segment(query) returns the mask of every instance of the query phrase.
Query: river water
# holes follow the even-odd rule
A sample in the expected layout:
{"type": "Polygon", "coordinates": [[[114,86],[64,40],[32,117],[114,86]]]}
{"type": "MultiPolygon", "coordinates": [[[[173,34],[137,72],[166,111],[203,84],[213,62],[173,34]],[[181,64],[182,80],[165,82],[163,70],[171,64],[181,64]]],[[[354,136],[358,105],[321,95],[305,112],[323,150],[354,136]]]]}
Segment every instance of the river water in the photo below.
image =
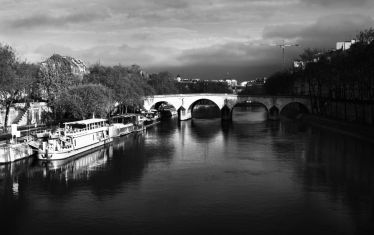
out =
{"type": "Polygon", "coordinates": [[[371,143],[294,122],[244,122],[240,114],[240,121],[222,125],[220,119],[202,120],[196,119],[179,123],[175,120],[165,121],[141,134],[131,135],[117,139],[111,145],[70,161],[45,165],[33,159],[0,166],[0,234],[7,234],[371,234],[374,230],[374,149],[371,143]]]}

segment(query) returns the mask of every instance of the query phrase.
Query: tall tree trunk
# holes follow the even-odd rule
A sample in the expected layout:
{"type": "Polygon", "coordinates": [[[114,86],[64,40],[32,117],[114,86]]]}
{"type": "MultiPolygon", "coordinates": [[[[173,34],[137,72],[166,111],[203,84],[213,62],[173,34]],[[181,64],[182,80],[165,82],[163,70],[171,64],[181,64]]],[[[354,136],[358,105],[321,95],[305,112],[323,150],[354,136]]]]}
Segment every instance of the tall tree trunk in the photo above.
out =
{"type": "Polygon", "coordinates": [[[342,101],[344,102],[344,120],[347,120],[347,100],[342,101]]]}
{"type": "Polygon", "coordinates": [[[348,103],[346,92],[346,86],[344,83],[343,97],[342,102],[344,102],[344,120],[347,120],[347,101],[348,103]]]}
{"type": "Polygon", "coordinates": [[[358,109],[357,104],[358,106],[357,101],[357,99],[355,99],[354,102],[355,118],[355,121],[358,122],[359,122],[359,118],[357,117],[359,117],[358,113],[358,109]]]}
{"type": "Polygon", "coordinates": [[[8,103],[8,101],[5,106],[5,113],[4,128],[4,132],[6,133],[8,132],[7,127],[9,115],[11,104],[11,102],[8,103]]]}
{"type": "Polygon", "coordinates": [[[374,125],[374,105],[372,104],[370,105],[371,109],[371,124],[374,125]]]}

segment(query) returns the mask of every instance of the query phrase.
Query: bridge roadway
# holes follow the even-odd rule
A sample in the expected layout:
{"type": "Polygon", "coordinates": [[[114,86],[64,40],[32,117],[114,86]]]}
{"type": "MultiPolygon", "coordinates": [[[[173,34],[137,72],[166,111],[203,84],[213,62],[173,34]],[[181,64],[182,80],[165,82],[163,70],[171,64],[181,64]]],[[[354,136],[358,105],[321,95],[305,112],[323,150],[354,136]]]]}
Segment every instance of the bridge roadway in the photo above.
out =
{"type": "Polygon", "coordinates": [[[306,97],[284,96],[249,95],[223,94],[218,94],[206,93],[204,94],[179,94],[161,95],[149,96],[144,98],[144,108],[147,110],[154,108],[163,103],[166,103],[173,106],[178,112],[178,116],[179,120],[189,120],[192,116],[192,110],[197,101],[203,100],[207,100],[211,101],[217,105],[221,111],[223,120],[230,120],[231,118],[233,108],[238,104],[243,103],[258,103],[263,105],[267,109],[269,119],[277,119],[279,115],[286,106],[293,103],[301,104],[309,113],[311,110],[310,100],[306,97]]]}

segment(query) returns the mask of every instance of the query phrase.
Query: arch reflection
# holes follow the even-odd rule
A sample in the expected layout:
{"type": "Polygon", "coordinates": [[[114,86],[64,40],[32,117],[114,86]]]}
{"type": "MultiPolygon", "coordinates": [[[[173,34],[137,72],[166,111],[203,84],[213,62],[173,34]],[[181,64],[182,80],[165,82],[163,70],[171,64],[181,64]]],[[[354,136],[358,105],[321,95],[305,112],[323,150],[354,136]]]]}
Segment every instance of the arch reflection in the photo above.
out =
{"type": "Polygon", "coordinates": [[[243,103],[239,103],[234,106],[232,110],[232,118],[233,122],[243,123],[254,122],[262,122],[267,120],[268,118],[268,111],[265,105],[261,103],[257,102],[245,102],[243,103]]]}

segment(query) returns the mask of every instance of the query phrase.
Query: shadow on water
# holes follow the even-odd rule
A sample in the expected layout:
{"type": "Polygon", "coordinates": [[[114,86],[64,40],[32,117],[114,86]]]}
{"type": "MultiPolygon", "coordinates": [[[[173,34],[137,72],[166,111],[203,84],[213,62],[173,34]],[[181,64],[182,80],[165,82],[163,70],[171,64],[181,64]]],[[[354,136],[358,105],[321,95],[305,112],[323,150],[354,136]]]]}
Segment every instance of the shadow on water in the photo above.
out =
{"type": "Polygon", "coordinates": [[[238,123],[246,123],[251,122],[255,123],[259,122],[263,122],[267,120],[268,112],[266,108],[266,107],[261,104],[257,103],[240,103],[242,104],[238,104],[233,108],[232,113],[232,118],[233,122],[238,123]]]}
{"type": "Polygon", "coordinates": [[[303,161],[298,163],[303,165],[297,167],[305,192],[324,192],[328,193],[330,201],[343,203],[351,211],[350,215],[356,226],[356,233],[364,234],[374,230],[374,153],[374,147],[368,142],[364,142],[361,140],[322,129],[316,128],[312,128],[311,134],[308,140],[307,150],[303,161]]]}
{"type": "MultiPolygon", "coordinates": [[[[96,149],[83,155],[63,160],[48,162],[43,162],[33,158],[4,165],[0,165],[0,181],[12,183],[24,179],[31,179],[18,184],[20,187],[23,183],[31,185],[49,193],[61,196],[66,195],[84,185],[84,188],[91,187],[92,191],[99,196],[115,193],[122,184],[133,184],[139,181],[142,177],[143,172],[150,161],[162,159],[164,162],[169,160],[174,150],[172,146],[166,141],[157,141],[152,144],[152,135],[156,132],[158,127],[156,127],[142,134],[134,134],[115,139],[114,142],[104,148],[96,149]]],[[[172,128],[167,129],[161,127],[162,130],[156,134],[167,136],[172,128]]],[[[175,127],[175,121],[170,121],[167,125],[173,124],[175,127]]]]}
{"type": "Polygon", "coordinates": [[[301,122],[289,121],[239,122],[225,123],[218,119],[195,119],[181,123],[173,119],[165,121],[141,134],[116,139],[111,145],[79,157],[52,164],[41,164],[33,159],[0,166],[0,219],[3,232],[11,228],[14,234],[45,234],[53,231],[60,234],[79,233],[97,234],[126,232],[135,234],[160,232],[174,234],[218,233],[293,234],[370,234],[374,229],[374,149],[370,144],[325,130],[306,126],[301,122]]]}
{"type": "MultiPolygon", "coordinates": [[[[346,234],[370,234],[374,229],[374,149],[371,143],[320,128],[306,126],[303,122],[296,123],[292,121],[282,121],[277,135],[274,136],[271,148],[277,153],[277,158],[282,162],[292,166],[294,170],[292,179],[302,186],[305,196],[309,198],[308,204],[305,210],[310,210],[314,213],[320,213],[327,222],[333,220],[327,217],[334,213],[340,214],[342,220],[347,221],[346,228],[347,226],[346,234]],[[309,205],[313,201],[318,201],[319,204],[313,204],[309,205]],[[287,136],[287,138],[277,138],[282,136],[287,136]],[[343,214],[350,218],[344,218],[343,214]]],[[[331,230],[331,233],[337,233],[337,231],[331,230]]]]}
{"type": "Polygon", "coordinates": [[[208,142],[216,137],[221,131],[221,119],[219,118],[216,118],[212,119],[192,119],[190,122],[190,127],[192,128],[191,137],[192,137],[197,141],[201,141],[208,142]]]}
{"type": "MultiPolygon", "coordinates": [[[[34,199],[29,196],[34,195],[49,195],[47,202],[51,199],[55,200],[54,203],[61,203],[67,200],[73,200],[76,196],[76,192],[88,190],[99,200],[103,200],[108,197],[113,197],[116,193],[125,193],[128,187],[137,187],[141,180],[149,162],[162,160],[165,164],[169,161],[174,151],[173,147],[168,141],[161,140],[151,141],[156,139],[155,133],[166,137],[171,135],[174,128],[163,128],[158,132],[159,127],[155,127],[142,134],[134,134],[116,139],[113,143],[103,148],[95,150],[82,156],[77,157],[61,161],[50,163],[41,162],[32,158],[17,162],[0,166],[0,208],[1,212],[0,220],[3,225],[1,231],[11,231],[16,234],[18,230],[24,231],[25,227],[19,226],[19,220],[30,216],[29,212],[33,210],[34,199]]],[[[173,126],[176,127],[176,122],[171,121],[167,127],[173,126]]],[[[52,223],[58,224],[57,220],[52,223]]]]}

